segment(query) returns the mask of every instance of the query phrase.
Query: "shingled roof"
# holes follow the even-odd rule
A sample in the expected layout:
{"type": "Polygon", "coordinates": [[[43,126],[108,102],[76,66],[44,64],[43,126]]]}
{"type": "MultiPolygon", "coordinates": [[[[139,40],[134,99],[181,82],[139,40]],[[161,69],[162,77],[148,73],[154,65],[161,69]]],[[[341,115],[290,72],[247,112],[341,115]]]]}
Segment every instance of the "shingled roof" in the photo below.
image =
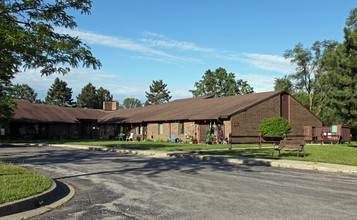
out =
{"type": "Polygon", "coordinates": [[[56,105],[36,104],[31,103],[26,100],[14,99],[13,101],[17,104],[17,108],[15,111],[15,115],[11,122],[17,122],[40,123],[77,123],[81,120],[96,120],[102,117],[108,113],[101,110],[95,109],[72,108],[68,107],[61,107],[56,105]]]}
{"type": "Polygon", "coordinates": [[[223,97],[218,98],[210,97],[200,97],[176,100],[168,103],[157,105],[152,105],[140,108],[119,110],[109,113],[101,118],[99,119],[99,123],[111,124],[124,123],[139,123],[148,122],[171,121],[185,121],[208,120],[226,119],[237,113],[252,107],[266,100],[285,92],[286,91],[276,91],[272,92],[257,93],[244,95],[223,97]]]}

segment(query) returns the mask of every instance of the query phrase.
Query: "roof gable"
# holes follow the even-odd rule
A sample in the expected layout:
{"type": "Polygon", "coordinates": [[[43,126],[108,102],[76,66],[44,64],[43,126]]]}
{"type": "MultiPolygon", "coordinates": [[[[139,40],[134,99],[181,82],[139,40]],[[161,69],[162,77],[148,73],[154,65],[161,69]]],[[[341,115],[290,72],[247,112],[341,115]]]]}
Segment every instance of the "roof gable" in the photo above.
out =
{"type": "Polygon", "coordinates": [[[223,97],[216,98],[212,97],[201,97],[175,100],[168,103],[148,106],[140,108],[120,110],[115,111],[106,115],[98,121],[102,123],[136,123],[160,121],[165,121],[192,120],[190,121],[199,120],[217,120],[221,118],[226,118],[241,111],[254,106],[285,91],[275,91],[273,92],[257,93],[244,95],[223,97]]]}

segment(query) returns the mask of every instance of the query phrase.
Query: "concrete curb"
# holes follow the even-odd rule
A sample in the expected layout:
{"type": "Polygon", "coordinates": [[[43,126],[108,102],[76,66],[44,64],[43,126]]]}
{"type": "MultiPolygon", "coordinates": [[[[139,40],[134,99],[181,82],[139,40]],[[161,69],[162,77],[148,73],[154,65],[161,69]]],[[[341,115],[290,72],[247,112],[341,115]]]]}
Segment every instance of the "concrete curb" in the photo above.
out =
{"type": "Polygon", "coordinates": [[[162,157],[168,157],[201,160],[237,164],[250,165],[265,166],[278,167],[298,169],[319,171],[328,172],[342,173],[353,174],[357,174],[357,166],[352,166],[325,163],[302,161],[285,160],[273,159],[252,158],[242,157],[238,157],[219,155],[211,155],[199,154],[191,153],[195,151],[177,152],[165,152],[157,151],[141,150],[127,149],[108,147],[101,147],[99,146],[95,147],[91,146],[75,145],[51,145],[51,144],[47,146],[58,147],[66,147],[79,149],[83,149],[105,151],[115,152],[125,154],[134,154],[147,156],[162,157]]]}
{"type": "Polygon", "coordinates": [[[55,195],[57,187],[57,185],[55,181],[51,180],[51,186],[45,191],[39,194],[35,195],[25,198],[11,202],[0,205],[0,217],[13,214],[18,212],[20,210],[24,210],[39,206],[40,206],[43,201],[47,200],[55,195]]]}
{"type": "Polygon", "coordinates": [[[202,160],[219,162],[228,163],[250,165],[267,166],[276,167],[291,168],[298,169],[341,173],[353,174],[357,174],[357,166],[353,166],[333,164],[325,163],[302,161],[270,159],[239,157],[216,155],[194,154],[195,151],[175,152],[163,152],[159,151],[139,150],[119,148],[107,147],[93,146],[75,145],[53,144],[39,143],[37,144],[30,144],[30,146],[42,146],[61,147],[65,147],[79,149],[94,150],[115,152],[125,154],[134,154],[147,156],[160,157],[168,157],[188,159],[202,160]]]}
{"type": "MultiPolygon", "coordinates": [[[[34,209],[27,211],[18,212],[18,210],[24,210],[30,208],[34,207],[33,206],[27,207],[28,208],[22,207],[23,202],[22,204],[19,200],[7,204],[3,204],[5,205],[12,210],[16,210],[17,208],[17,212],[12,212],[15,214],[6,214],[6,216],[4,216],[2,210],[0,212],[2,216],[0,218],[3,220],[25,219],[40,215],[51,210],[56,208],[62,205],[71,199],[75,195],[75,191],[74,187],[69,184],[62,181],[59,181],[64,184],[68,187],[69,191],[69,192],[66,196],[59,200],[47,205],[34,209]]],[[[49,194],[47,199],[49,199],[54,196],[53,194],[49,194]]],[[[32,200],[33,198],[31,197],[29,198],[22,199],[25,200],[32,200]]],[[[47,193],[48,192],[44,192],[43,194],[47,193]]],[[[51,180],[54,182],[56,181],[51,180]]],[[[57,186],[56,182],[55,185],[57,186]]]]}

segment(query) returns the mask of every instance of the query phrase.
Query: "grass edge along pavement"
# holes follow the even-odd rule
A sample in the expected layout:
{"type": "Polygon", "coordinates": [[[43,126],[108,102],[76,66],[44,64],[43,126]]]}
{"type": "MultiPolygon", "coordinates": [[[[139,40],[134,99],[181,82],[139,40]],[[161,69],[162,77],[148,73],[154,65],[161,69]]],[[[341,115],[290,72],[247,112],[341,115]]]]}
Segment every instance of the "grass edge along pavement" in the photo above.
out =
{"type": "MultiPolygon", "coordinates": [[[[355,141],[343,144],[328,144],[320,145],[322,144],[308,145],[305,146],[306,157],[304,159],[302,152],[299,158],[296,157],[296,151],[290,152],[281,151],[280,157],[276,151],[273,158],[271,155],[272,149],[267,148],[259,149],[257,144],[234,144],[232,150],[228,150],[228,144],[212,145],[192,144],[160,142],[136,142],[114,141],[89,141],[63,141],[63,144],[70,145],[81,145],[97,147],[108,147],[141,150],[162,151],[166,152],[175,151],[190,151],[201,152],[205,154],[234,156],[258,158],[283,160],[291,160],[326,163],[345,165],[357,166],[357,142],[355,141]],[[216,151],[212,151],[215,149],[220,149],[216,151]],[[249,149],[243,149],[245,148],[251,148],[249,149]]],[[[263,147],[272,146],[266,143],[263,147]]]]}
{"type": "Polygon", "coordinates": [[[6,203],[14,201],[31,196],[41,193],[47,190],[51,185],[51,179],[44,175],[27,169],[22,167],[20,167],[0,161],[0,205],[6,203]]]}
{"type": "Polygon", "coordinates": [[[357,166],[357,142],[353,142],[349,143],[342,144],[306,145],[305,147],[306,157],[303,157],[303,153],[300,153],[300,157],[297,159],[297,151],[291,151],[287,152],[282,150],[280,157],[276,151],[272,157],[272,149],[264,148],[266,149],[234,149],[230,151],[228,150],[206,151],[197,151],[194,153],[202,154],[202,153],[210,155],[220,155],[240,157],[259,158],[283,160],[289,160],[311,162],[325,163],[343,165],[353,166],[357,166]]]}

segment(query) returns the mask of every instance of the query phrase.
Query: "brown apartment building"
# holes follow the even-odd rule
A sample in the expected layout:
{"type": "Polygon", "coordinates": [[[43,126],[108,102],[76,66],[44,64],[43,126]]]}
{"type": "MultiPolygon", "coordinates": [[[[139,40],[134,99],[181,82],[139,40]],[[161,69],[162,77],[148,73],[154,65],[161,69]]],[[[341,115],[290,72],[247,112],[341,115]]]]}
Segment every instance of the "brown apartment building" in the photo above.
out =
{"type": "Polygon", "coordinates": [[[140,108],[108,111],[89,109],[67,108],[55,106],[33,104],[22,100],[15,100],[18,104],[15,117],[10,125],[12,135],[17,132],[17,136],[21,136],[19,130],[29,127],[37,127],[42,136],[48,138],[61,132],[69,137],[77,138],[87,135],[104,139],[112,139],[122,133],[128,138],[133,132],[133,140],[156,139],[167,140],[171,134],[184,141],[196,140],[200,142],[205,142],[207,134],[207,128],[214,128],[214,134],[227,139],[231,132],[234,142],[239,143],[259,142],[258,128],[263,119],[278,116],[286,118],[291,124],[294,135],[303,137],[305,125],[316,127],[322,127],[322,121],[302,105],[292,96],[284,91],[276,91],[218,98],[210,97],[200,97],[176,100],[164,104],[147,106],[140,108]],[[51,129],[54,125],[55,129],[51,129]]]}

